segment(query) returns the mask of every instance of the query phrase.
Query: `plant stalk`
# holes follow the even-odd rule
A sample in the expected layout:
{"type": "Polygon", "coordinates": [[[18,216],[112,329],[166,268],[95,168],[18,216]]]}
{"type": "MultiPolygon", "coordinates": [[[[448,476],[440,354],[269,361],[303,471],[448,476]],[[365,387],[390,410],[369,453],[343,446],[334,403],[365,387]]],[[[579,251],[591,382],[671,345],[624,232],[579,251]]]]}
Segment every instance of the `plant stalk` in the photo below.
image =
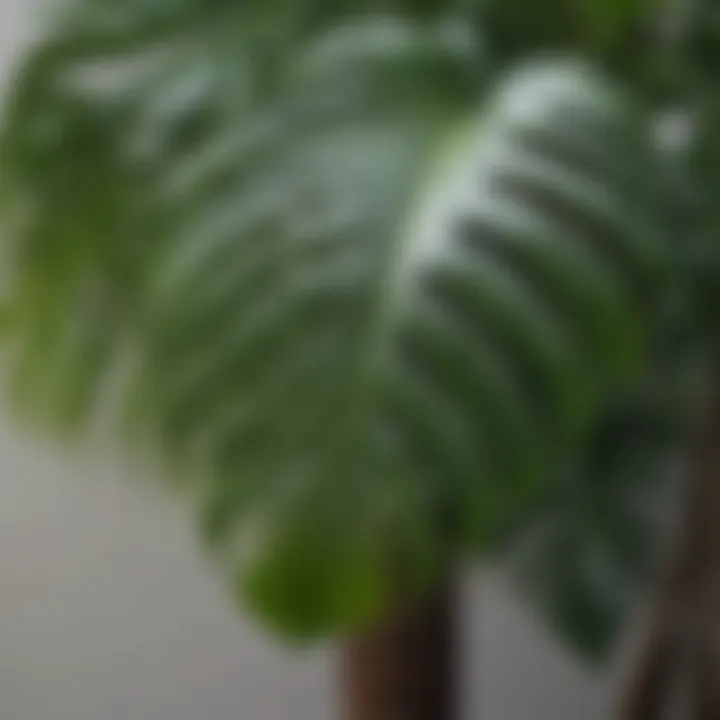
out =
{"type": "Polygon", "coordinates": [[[400,609],[390,614],[383,623],[365,634],[348,640],[342,651],[341,665],[343,716],[345,720],[458,720],[457,673],[457,597],[454,583],[447,583],[431,600],[416,607],[400,609]]]}

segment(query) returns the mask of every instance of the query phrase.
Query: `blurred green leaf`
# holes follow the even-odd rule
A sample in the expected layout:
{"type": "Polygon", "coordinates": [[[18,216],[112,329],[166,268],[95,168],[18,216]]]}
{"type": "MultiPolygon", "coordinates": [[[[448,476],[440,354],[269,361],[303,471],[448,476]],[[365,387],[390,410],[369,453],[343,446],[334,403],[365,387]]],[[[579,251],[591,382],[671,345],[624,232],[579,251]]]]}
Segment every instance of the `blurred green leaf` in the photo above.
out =
{"type": "Polygon", "coordinates": [[[405,586],[419,593],[463,552],[495,548],[541,502],[554,497],[569,457],[643,368],[645,318],[668,271],[668,250],[656,212],[653,164],[644,121],[627,98],[590,66],[576,61],[539,62],[503,78],[486,94],[487,52],[473,21],[429,3],[411,3],[414,16],[351,10],[349,3],[272,1],[273,15],[256,3],[171,1],[115,4],[89,0],[73,5],[62,26],[29,57],[11,99],[1,144],[9,231],[3,241],[7,346],[15,405],[37,421],[86,423],[125,361],[134,435],[183,480],[205,536],[260,616],[287,634],[304,637],[356,628],[372,619],[396,595],[387,578],[402,567],[405,586]]]}

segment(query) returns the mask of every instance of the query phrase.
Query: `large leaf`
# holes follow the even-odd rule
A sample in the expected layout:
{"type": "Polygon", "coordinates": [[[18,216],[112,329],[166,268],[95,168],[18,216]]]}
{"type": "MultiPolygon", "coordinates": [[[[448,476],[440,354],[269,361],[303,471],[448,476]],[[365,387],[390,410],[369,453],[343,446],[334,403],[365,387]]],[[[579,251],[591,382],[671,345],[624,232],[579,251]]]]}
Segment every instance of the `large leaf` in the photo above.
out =
{"type": "Polygon", "coordinates": [[[413,178],[389,175],[383,159],[405,150],[391,122],[365,122],[310,135],[266,160],[245,192],[233,156],[226,154],[194,177],[181,196],[192,217],[159,274],[154,302],[155,338],[143,397],[153,431],[166,455],[185,469],[205,499],[207,532],[239,559],[251,600],[283,628],[307,633],[354,626],[397,591],[387,586],[389,576],[410,591],[460,548],[491,548],[552,486],[569,450],[582,440],[610,397],[631,379],[642,354],[642,301],[663,273],[663,247],[654,221],[641,128],[621,97],[584,67],[559,65],[515,76],[477,116],[467,121],[437,162],[424,170],[431,186],[419,194],[403,229],[392,220],[413,178]],[[218,196],[217,177],[230,192],[218,196]]]}
{"type": "MultiPolygon", "coordinates": [[[[234,48],[201,38],[189,48],[175,36],[175,26],[140,22],[137,30],[106,30],[84,15],[62,35],[44,42],[29,56],[11,96],[2,139],[7,231],[3,248],[5,347],[15,407],[34,420],[63,426],[90,419],[120,359],[130,364],[130,386],[136,386],[136,359],[160,348],[155,341],[156,323],[148,324],[148,299],[162,294],[162,286],[189,259],[189,269],[205,279],[203,257],[217,263],[216,251],[230,251],[231,262],[202,289],[206,305],[181,302],[162,321],[157,340],[176,338],[176,316],[187,330],[207,310],[233,325],[244,306],[242,276],[262,279],[263,265],[293,237],[307,244],[307,261],[332,260],[333,241],[368,243],[354,254],[376,253],[395,225],[433,138],[470,103],[483,83],[475,45],[447,21],[412,23],[395,16],[372,15],[300,42],[273,92],[243,82],[243,71],[259,58],[254,48],[234,48]],[[264,243],[251,264],[239,264],[243,225],[264,243]],[[159,31],[165,42],[161,56],[153,54],[159,31]]],[[[207,535],[221,539],[238,520],[237,506],[247,488],[232,463],[221,471],[229,482],[198,485],[207,535]]],[[[379,542],[366,548],[351,537],[345,545],[338,533],[338,556],[354,572],[378,554],[379,542]]],[[[342,584],[347,614],[351,600],[367,615],[373,585],[358,575],[342,584]]],[[[185,455],[170,444],[164,459],[178,467],[185,455]]],[[[308,590],[331,601],[319,575],[308,590]]],[[[338,503],[328,496],[328,523],[343,523],[329,513],[338,503]]],[[[427,563],[426,539],[418,537],[424,548],[412,554],[427,563]]],[[[334,622],[313,602],[318,621],[334,622]]],[[[286,528],[306,524],[301,512],[286,528]]],[[[208,414],[203,422],[209,430],[218,417],[208,414]]],[[[215,387],[208,387],[207,401],[216,401],[215,387]]],[[[182,370],[175,355],[167,367],[182,370]]],[[[296,574],[310,567],[298,560],[296,574]]],[[[275,521],[291,511],[278,508],[275,521]]],[[[337,562],[329,575],[337,582],[337,562]]],[[[227,392],[239,392],[230,381],[227,392]]]]}
{"type": "MultiPolygon", "coordinates": [[[[11,94],[2,135],[3,203],[11,233],[5,242],[3,272],[5,278],[3,320],[13,325],[13,399],[24,414],[66,426],[68,420],[81,419],[97,400],[97,385],[143,321],[142,295],[171,220],[173,228],[185,221],[162,194],[189,184],[197,197],[196,172],[208,179],[218,156],[237,175],[215,179],[207,187],[220,198],[220,181],[238,183],[237,172],[252,174],[270,152],[277,152],[330,124],[338,130],[376,115],[375,124],[394,121],[396,134],[409,125],[405,148],[437,124],[469,102],[478,85],[476,49],[444,22],[420,25],[389,16],[373,16],[309,40],[287,55],[296,58],[274,93],[261,92],[265,50],[245,46],[226,26],[229,12],[241,13],[235,2],[202,9],[184,1],[157,4],[129,3],[114,8],[87,0],[51,35],[37,44],[22,66],[11,94]]],[[[261,45],[273,45],[277,37],[261,42],[257,32],[247,32],[261,45]]],[[[387,159],[392,171],[392,158],[414,160],[407,152],[387,159]]]]}
{"type": "Polygon", "coordinates": [[[652,170],[644,146],[644,129],[624,97],[594,72],[571,62],[546,65],[513,76],[485,103],[476,41],[454,21],[433,15],[421,21],[369,14],[330,26],[316,4],[277,3],[283,22],[270,21],[256,6],[217,2],[200,15],[198,3],[127,4],[121,23],[107,4],[88,1],[68,16],[66,34],[40,45],[12,99],[4,141],[10,205],[19,220],[5,242],[6,314],[17,405],[38,415],[86,417],[113,362],[130,354],[134,433],[166,462],[201,509],[202,528],[260,614],[286,632],[305,636],[351,629],[375,616],[392,598],[420,591],[463,552],[492,548],[554,489],[571,450],[583,441],[613,396],[633,378],[643,354],[642,312],[664,270],[664,249],[653,216],[652,170]],[[274,62],[283,46],[287,62],[274,62]]]}
{"type": "MultiPolygon", "coordinates": [[[[707,389],[698,361],[697,347],[675,333],[675,345],[657,354],[653,372],[636,388],[607,410],[585,443],[579,444],[563,475],[563,482],[534,522],[526,522],[507,556],[502,557],[521,599],[567,646],[593,662],[605,661],[650,586],[661,574],[668,550],[667,528],[677,519],[678,500],[693,411],[698,396],[707,389]]],[[[669,338],[669,326],[662,328],[669,338]]]]}
{"type": "Polygon", "coordinates": [[[691,169],[691,156],[696,151],[694,136],[685,117],[676,115],[659,120],[654,134],[658,155],[658,186],[663,205],[663,224],[671,236],[684,239],[671,249],[674,273],[652,317],[646,323],[651,340],[648,366],[638,382],[608,407],[584,442],[574,448],[554,494],[531,521],[518,530],[501,564],[509,573],[522,602],[571,649],[592,662],[605,661],[655,581],[663,573],[674,534],[667,531],[676,523],[685,465],[694,418],[711,385],[714,330],[705,324],[707,308],[712,307],[703,278],[710,278],[718,262],[706,236],[707,223],[700,219],[704,202],[691,169]]]}

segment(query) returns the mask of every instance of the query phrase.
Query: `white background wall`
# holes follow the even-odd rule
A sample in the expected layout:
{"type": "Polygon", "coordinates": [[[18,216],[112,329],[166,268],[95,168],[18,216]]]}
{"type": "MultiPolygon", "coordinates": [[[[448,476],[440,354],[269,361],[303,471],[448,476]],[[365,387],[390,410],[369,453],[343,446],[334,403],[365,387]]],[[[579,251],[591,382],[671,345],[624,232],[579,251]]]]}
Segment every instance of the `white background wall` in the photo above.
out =
{"type": "MultiPolygon", "coordinates": [[[[236,614],[225,597],[222,585],[199,555],[184,519],[170,506],[111,470],[107,461],[83,462],[60,455],[59,451],[21,437],[0,420],[0,720],[333,720],[336,716],[332,691],[332,657],[328,652],[299,655],[277,645],[236,614]]],[[[481,603],[477,577],[467,585],[465,693],[468,718],[490,720],[590,720],[601,717],[608,697],[602,682],[588,677],[550,648],[544,638],[516,610],[494,584],[485,587],[481,603]]],[[[5,75],[32,22],[28,0],[2,0],[0,23],[0,79],[5,75]]]]}

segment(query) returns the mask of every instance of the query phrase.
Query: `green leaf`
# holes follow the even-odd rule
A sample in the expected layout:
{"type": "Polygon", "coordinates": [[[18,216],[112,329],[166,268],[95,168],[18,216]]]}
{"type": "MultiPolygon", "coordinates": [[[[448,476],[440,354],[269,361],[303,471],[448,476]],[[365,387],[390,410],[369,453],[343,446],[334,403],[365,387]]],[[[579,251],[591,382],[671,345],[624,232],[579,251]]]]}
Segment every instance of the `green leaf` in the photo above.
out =
{"type": "Polygon", "coordinates": [[[703,366],[703,338],[695,333],[687,318],[675,310],[659,312],[653,322],[652,362],[639,383],[610,406],[584,442],[579,444],[569,458],[556,494],[515,535],[501,561],[521,600],[570,649],[594,664],[606,661],[649,589],[661,574],[667,527],[676,521],[686,459],[693,426],[692,419],[699,399],[707,394],[710,380],[703,366]]]}
{"type": "Polygon", "coordinates": [[[285,634],[304,637],[348,631],[369,622],[397,597],[396,570],[408,592],[422,592],[466,551],[490,551],[552,491],[569,454],[588,434],[612,397],[633,380],[644,356],[643,318],[666,269],[665,247],[653,219],[652,171],[643,126],[627,99],[593,70],[568,61],[519,70],[486,99],[477,42],[459,42],[441,15],[414,20],[368,12],[351,18],[345,5],[271,3],[282,13],[272,19],[257,6],[217,2],[198,16],[198,3],[174,1],[159,25],[139,5],[118,20],[106,5],[91,3],[100,15],[74,15],[60,53],[40,50],[11,102],[3,142],[9,201],[23,219],[2,246],[9,259],[9,346],[19,359],[13,376],[18,405],[39,417],[88,416],[119,360],[131,356],[132,432],[182,479],[205,536],[260,616],[285,634]],[[111,92],[85,75],[109,35],[117,38],[111,54],[123,81],[111,92]]]}
{"type": "Polygon", "coordinates": [[[636,398],[609,411],[587,443],[577,449],[558,494],[539,515],[536,522],[528,523],[519,535],[522,540],[506,558],[508,570],[515,583],[518,596],[568,646],[586,659],[597,662],[606,660],[647,589],[660,572],[658,548],[662,543],[662,533],[673,513],[679,481],[675,470],[683,456],[685,442],[683,422],[673,415],[678,409],[659,406],[656,398],[636,398]]]}
{"type": "MultiPolygon", "coordinates": [[[[170,246],[166,271],[159,275],[152,363],[144,397],[164,452],[181,465],[203,469],[213,539],[235,546],[243,520],[292,497],[314,497],[321,507],[315,523],[312,503],[282,519],[267,511],[267,549],[259,539],[248,591],[273,624],[303,633],[338,630],[356,612],[343,591],[353,577],[380,577],[388,571],[376,543],[378,522],[400,546],[415,546],[404,534],[411,524],[436,543],[440,557],[450,550],[438,526],[441,513],[451,518],[452,546],[489,549],[549,492],[566,453],[584,438],[606,401],[633,379],[642,355],[642,306],[634,292],[659,282],[664,272],[664,252],[642,181],[648,167],[635,117],[622,98],[594,73],[571,65],[553,65],[515,75],[451,142],[452,148],[423,170],[431,185],[415,197],[402,233],[393,219],[404,202],[391,188],[413,188],[412,176],[389,181],[388,168],[413,167],[394,153],[404,152],[391,122],[351,124],[346,130],[308,136],[261,163],[252,185],[230,185],[225,212],[199,198],[200,223],[170,246]],[[302,531],[287,530],[297,513],[310,515],[302,531]],[[343,517],[342,529],[325,530],[324,517],[343,517]],[[319,549],[340,553],[336,561],[319,549]],[[351,548],[376,548],[369,555],[351,548]]],[[[193,186],[205,193],[201,170],[182,201],[193,203],[193,186]]]]}

